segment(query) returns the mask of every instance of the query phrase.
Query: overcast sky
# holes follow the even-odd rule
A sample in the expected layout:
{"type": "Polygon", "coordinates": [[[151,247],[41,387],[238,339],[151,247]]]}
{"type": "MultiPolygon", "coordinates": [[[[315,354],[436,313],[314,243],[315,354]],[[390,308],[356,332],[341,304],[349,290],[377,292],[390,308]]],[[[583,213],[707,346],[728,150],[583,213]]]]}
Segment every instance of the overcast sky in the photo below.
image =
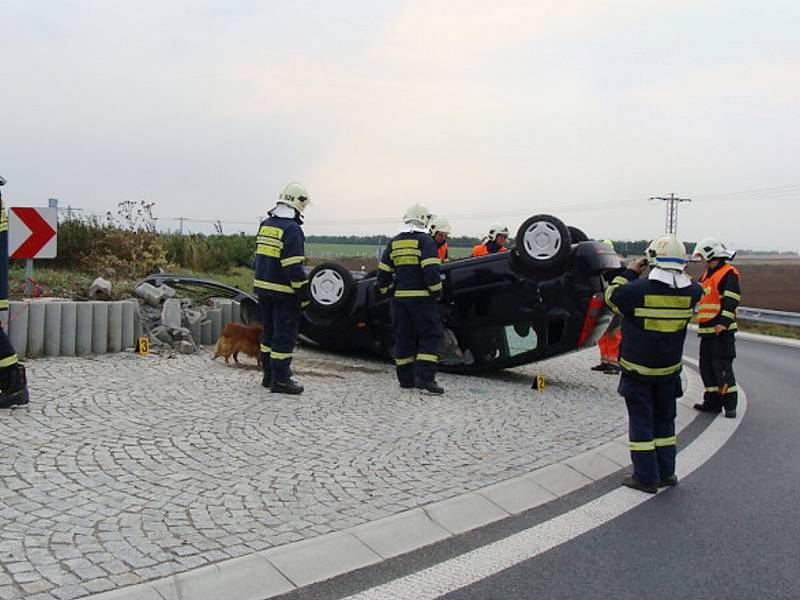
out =
{"type": "MultiPolygon", "coordinates": [[[[800,181],[800,4],[794,1],[505,0],[280,2],[235,0],[75,1],[0,0],[0,174],[9,180],[3,195],[9,205],[44,206],[50,196],[87,212],[105,213],[123,199],[152,201],[163,226],[177,228],[175,217],[222,221],[225,232],[252,231],[289,179],[305,184],[314,203],[306,212],[306,234],[394,233],[406,206],[418,201],[451,220],[455,234],[481,235],[496,220],[515,230],[526,216],[546,211],[598,238],[650,239],[664,230],[665,203],[646,198],[674,193],[694,200],[680,207],[679,236],[690,241],[710,234],[740,248],[799,250],[800,181]]],[[[186,230],[207,231],[209,226],[197,221],[184,224],[186,230]]]]}

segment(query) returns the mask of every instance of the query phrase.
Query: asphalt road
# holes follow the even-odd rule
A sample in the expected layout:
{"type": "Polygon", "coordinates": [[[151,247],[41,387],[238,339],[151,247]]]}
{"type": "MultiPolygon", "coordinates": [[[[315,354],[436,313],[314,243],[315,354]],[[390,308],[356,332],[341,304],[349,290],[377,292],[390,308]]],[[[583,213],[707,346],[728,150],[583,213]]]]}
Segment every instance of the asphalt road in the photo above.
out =
{"type": "MultiPolygon", "coordinates": [[[[737,379],[748,395],[749,409],[737,432],[718,453],[673,489],[656,497],[611,522],[531,560],[446,596],[450,600],[502,598],[623,598],[707,599],[800,598],[800,434],[800,397],[797,368],[800,363],[800,349],[739,340],[736,365],[737,379]]],[[[686,345],[688,354],[697,356],[697,344],[695,339],[686,345]]]]}
{"type": "MultiPolygon", "coordinates": [[[[618,598],[625,599],[794,599],[800,598],[800,462],[800,393],[797,386],[800,349],[738,340],[737,381],[747,394],[750,406],[737,431],[715,455],[673,489],[661,493],[619,517],[525,562],[443,596],[449,600],[618,598]]],[[[561,499],[524,514],[384,563],[294,592],[285,598],[309,600],[345,597],[422,570],[558,516],[600,497],[620,486],[617,474],[561,499]]],[[[684,447],[715,418],[701,414],[681,435],[679,442],[684,447]]],[[[691,334],[686,348],[688,356],[697,356],[698,341],[691,334]]]]}

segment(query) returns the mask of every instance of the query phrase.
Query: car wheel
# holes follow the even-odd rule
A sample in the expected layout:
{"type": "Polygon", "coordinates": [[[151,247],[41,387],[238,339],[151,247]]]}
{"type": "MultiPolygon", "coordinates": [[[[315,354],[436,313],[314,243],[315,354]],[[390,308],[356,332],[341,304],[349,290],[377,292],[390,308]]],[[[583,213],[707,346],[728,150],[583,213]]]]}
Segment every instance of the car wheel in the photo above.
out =
{"type": "Polygon", "coordinates": [[[324,312],[339,312],[348,306],[355,288],[355,284],[352,274],[342,266],[336,263],[324,263],[312,269],[309,275],[309,296],[311,307],[324,312]]]}
{"type": "Polygon", "coordinates": [[[563,264],[569,255],[572,241],[570,231],[560,219],[550,215],[543,214],[531,217],[522,223],[517,233],[516,242],[516,252],[525,265],[538,269],[551,269],[559,267],[563,264]]]}
{"type": "Polygon", "coordinates": [[[571,243],[576,244],[582,242],[589,241],[588,237],[581,229],[571,226],[566,226],[569,232],[571,237],[571,243]]]}

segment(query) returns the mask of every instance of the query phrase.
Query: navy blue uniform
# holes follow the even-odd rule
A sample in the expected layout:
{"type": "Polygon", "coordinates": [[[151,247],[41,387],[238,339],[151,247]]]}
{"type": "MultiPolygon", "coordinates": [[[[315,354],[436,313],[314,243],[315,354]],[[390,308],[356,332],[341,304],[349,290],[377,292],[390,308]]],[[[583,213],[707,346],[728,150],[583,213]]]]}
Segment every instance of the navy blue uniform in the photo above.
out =
{"type": "Polygon", "coordinates": [[[398,379],[402,387],[413,387],[416,381],[430,382],[434,380],[437,368],[439,343],[444,331],[436,302],[442,294],[442,285],[440,277],[440,261],[436,244],[429,234],[421,232],[402,232],[392,239],[383,253],[379,267],[377,282],[379,294],[392,294],[393,323],[395,339],[395,360],[398,379]]]}
{"type": "Polygon", "coordinates": [[[262,362],[265,373],[271,374],[271,381],[286,382],[291,374],[290,365],[298,333],[302,302],[307,297],[308,281],[304,266],[304,235],[299,223],[293,219],[278,217],[269,217],[261,223],[257,238],[254,287],[259,299],[259,311],[263,329],[261,346],[262,362]]]}
{"type": "Polygon", "coordinates": [[[644,485],[656,485],[674,475],[676,450],[675,426],[676,398],[682,396],[680,374],[687,325],[694,307],[702,295],[702,288],[695,282],[684,288],[672,288],[662,282],[649,279],[639,279],[635,271],[627,269],[613,279],[606,291],[606,302],[613,311],[622,316],[622,338],[619,361],[622,372],[618,391],[625,398],[629,416],[629,445],[636,479],[644,485]]]}

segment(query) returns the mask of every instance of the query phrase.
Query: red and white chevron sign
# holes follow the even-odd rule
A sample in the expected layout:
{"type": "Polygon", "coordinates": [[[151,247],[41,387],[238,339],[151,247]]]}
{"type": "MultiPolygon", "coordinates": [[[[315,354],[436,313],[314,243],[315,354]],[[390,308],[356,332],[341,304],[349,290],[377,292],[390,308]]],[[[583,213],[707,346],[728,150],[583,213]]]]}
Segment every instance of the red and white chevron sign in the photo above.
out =
{"type": "Polygon", "coordinates": [[[14,259],[55,258],[57,251],[57,209],[40,207],[11,207],[8,214],[9,236],[8,241],[9,257],[14,259]]]}

